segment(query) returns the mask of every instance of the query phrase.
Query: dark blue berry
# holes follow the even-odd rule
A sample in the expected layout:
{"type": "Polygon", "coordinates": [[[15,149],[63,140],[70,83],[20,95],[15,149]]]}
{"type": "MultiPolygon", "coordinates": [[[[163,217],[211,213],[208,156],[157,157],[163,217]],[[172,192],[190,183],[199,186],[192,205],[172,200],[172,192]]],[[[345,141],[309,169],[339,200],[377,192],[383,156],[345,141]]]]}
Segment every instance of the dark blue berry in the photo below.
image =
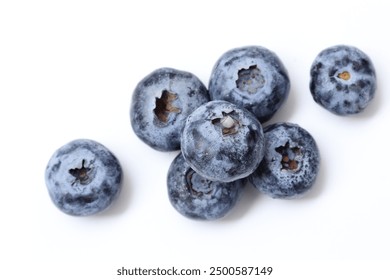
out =
{"type": "Polygon", "coordinates": [[[310,84],[310,89],[313,99],[320,105],[329,111],[338,115],[348,115],[360,113],[366,108],[374,96],[376,88],[376,74],[372,63],[369,57],[359,49],[351,46],[342,45],[338,45],[326,49],[319,53],[312,64],[310,73],[311,77],[310,84]]]}
{"type": "Polygon", "coordinates": [[[209,83],[209,91],[212,100],[225,100],[245,108],[255,114],[262,123],[268,121],[277,111],[281,106],[287,97],[290,89],[290,83],[287,71],[282,63],[275,53],[265,48],[258,46],[248,46],[230,50],[222,55],[216,63],[213,69],[209,83]]]}
{"type": "Polygon", "coordinates": [[[131,124],[136,135],[144,142],[154,149],[162,151],[171,151],[180,149],[180,140],[181,132],[184,126],[185,120],[190,113],[202,104],[209,101],[209,95],[207,90],[203,83],[194,75],[190,73],[170,68],[160,68],[151,73],[138,83],[133,93],[130,112],[131,124]]]}
{"type": "Polygon", "coordinates": [[[174,160],[171,165],[168,172],[167,181],[168,193],[169,199],[172,205],[178,212],[186,217],[201,220],[215,220],[224,217],[235,205],[241,194],[244,187],[245,179],[227,183],[210,181],[196,173],[186,162],[180,153],[174,160]]]}
{"type": "Polygon", "coordinates": [[[249,177],[250,182],[258,189],[262,192],[274,198],[296,198],[302,195],[312,187],[316,179],[319,170],[320,156],[318,148],[314,139],[308,132],[296,124],[286,123],[276,123],[264,128],[265,144],[265,155],[257,170],[249,177]]]}
{"type": "Polygon", "coordinates": [[[208,179],[214,181],[229,182],[246,177],[256,169],[260,162],[264,154],[264,137],[261,124],[253,114],[246,110],[226,101],[210,101],[197,109],[188,117],[182,134],[181,149],[184,157],[193,170],[208,179]]]}
{"type": "Polygon", "coordinates": [[[46,185],[50,196],[54,204],[62,211],[67,214],[77,216],[83,216],[92,215],[102,211],[111,205],[115,198],[119,195],[121,187],[122,169],[116,157],[105,147],[101,144],[92,140],[84,139],[79,139],[68,143],[57,150],[52,156],[47,165],[45,175],[46,185]]]}

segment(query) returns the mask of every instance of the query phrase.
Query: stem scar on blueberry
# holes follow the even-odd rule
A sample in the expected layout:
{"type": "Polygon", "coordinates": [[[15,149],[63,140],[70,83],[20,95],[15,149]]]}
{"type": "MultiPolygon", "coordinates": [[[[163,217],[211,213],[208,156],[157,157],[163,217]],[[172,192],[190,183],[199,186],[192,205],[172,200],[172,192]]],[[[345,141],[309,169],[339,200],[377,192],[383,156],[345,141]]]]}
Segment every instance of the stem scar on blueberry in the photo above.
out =
{"type": "Polygon", "coordinates": [[[156,106],[154,110],[153,111],[156,116],[161,122],[166,123],[168,122],[168,117],[170,113],[179,113],[182,111],[181,110],[173,105],[173,101],[177,99],[177,95],[167,90],[163,90],[160,98],[156,97],[156,103],[155,101],[156,106]]]}
{"type": "Polygon", "coordinates": [[[216,118],[212,120],[212,124],[218,126],[222,129],[222,135],[225,136],[234,134],[238,132],[239,126],[239,122],[231,116],[232,112],[230,113],[228,113],[222,112],[223,117],[221,118],[216,118]]]}
{"type": "Polygon", "coordinates": [[[347,71],[344,71],[342,72],[337,75],[337,77],[346,81],[350,79],[351,78],[351,74],[347,71]]]}
{"type": "Polygon", "coordinates": [[[291,171],[295,172],[299,170],[299,162],[297,159],[302,153],[301,148],[297,147],[290,147],[290,144],[288,140],[285,145],[275,148],[275,151],[281,155],[282,156],[281,165],[281,170],[290,171],[291,171]]]}
{"type": "Polygon", "coordinates": [[[253,94],[257,92],[259,88],[263,87],[265,83],[265,80],[260,70],[257,66],[258,65],[252,65],[247,69],[243,68],[238,71],[238,78],[236,81],[236,86],[237,88],[250,94],[253,94]]]}
{"type": "Polygon", "coordinates": [[[89,177],[88,173],[91,171],[91,168],[87,167],[85,167],[85,159],[83,159],[82,162],[82,166],[83,167],[79,168],[70,169],[69,172],[75,179],[72,184],[72,186],[77,182],[78,182],[82,185],[84,185],[88,183],[89,177]]]}

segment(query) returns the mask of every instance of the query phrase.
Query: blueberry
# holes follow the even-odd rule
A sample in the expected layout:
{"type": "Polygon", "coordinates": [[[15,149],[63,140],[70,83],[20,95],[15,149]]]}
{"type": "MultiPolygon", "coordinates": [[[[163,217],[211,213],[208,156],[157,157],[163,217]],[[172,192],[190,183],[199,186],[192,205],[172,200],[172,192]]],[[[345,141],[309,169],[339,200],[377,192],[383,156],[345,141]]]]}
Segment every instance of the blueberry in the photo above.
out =
{"type": "Polygon", "coordinates": [[[365,109],[373,98],[376,88],[376,74],[372,63],[369,57],[360,50],[355,47],[343,45],[337,45],[321,51],[315,59],[311,67],[310,74],[311,78],[310,83],[310,91],[315,102],[334,114],[341,115],[348,115],[360,113],[365,109]]]}
{"type": "Polygon", "coordinates": [[[169,169],[167,178],[168,196],[173,207],[181,214],[186,217],[201,220],[215,220],[223,217],[234,207],[242,192],[245,183],[245,179],[238,180],[233,182],[226,183],[214,181],[210,181],[201,176],[192,169],[186,162],[181,152],[173,161],[169,169]]]}
{"type": "Polygon", "coordinates": [[[209,95],[207,90],[203,83],[194,75],[190,73],[170,68],[161,68],[152,72],[138,83],[133,93],[130,112],[131,124],[136,135],[144,142],[154,149],[161,151],[172,151],[180,149],[180,140],[181,132],[184,126],[185,120],[190,113],[202,104],[209,101],[209,95]]]}
{"type": "Polygon", "coordinates": [[[262,127],[260,123],[252,113],[229,102],[220,100],[218,101],[211,101],[201,106],[188,117],[182,135],[181,148],[184,158],[195,172],[208,179],[214,181],[229,182],[246,177],[254,171],[260,162],[264,154],[264,137],[262,127]]]}
{"type": "Polygon", "coordinates": [[[257,189],[273,198],[296,198],[301,196],[312,187],[316,179],[319,170],[320,156],[318,148],[314,139],[308,132],[297,124],[287,123],[275,123],[264,128],[265,144],[266,146],[264,158],[255,172],[249,176],[249,180],[257,189]]]}
{"type": "Polygon", "coordinates": [[[78,139],[64,145],[55,152],[50,159],[46,168],[45,175],[46,185],[50,196],[54,204],[62,211],[67,214],[77,216],[83,216],[92,215],[102,211],[111,205],[114,200],[119,194],[121,186],[122,169],[116,157],[103,145],[92,140],[84,139],[78,139]]]}
{"type": "Polygon", "coordinates": [[[209,83],[209,91],[212,100],[225,100],[245,108],[255,114],[262,123],[268,121],[277,111],[281,106],[287,97],[290,89],[290,83],[287,71],[281,61],[275,53],[263,47],[257,46],[245,46],[247,47],[236,48],[228,51],[221,56],[213,68],[209,83]]]}

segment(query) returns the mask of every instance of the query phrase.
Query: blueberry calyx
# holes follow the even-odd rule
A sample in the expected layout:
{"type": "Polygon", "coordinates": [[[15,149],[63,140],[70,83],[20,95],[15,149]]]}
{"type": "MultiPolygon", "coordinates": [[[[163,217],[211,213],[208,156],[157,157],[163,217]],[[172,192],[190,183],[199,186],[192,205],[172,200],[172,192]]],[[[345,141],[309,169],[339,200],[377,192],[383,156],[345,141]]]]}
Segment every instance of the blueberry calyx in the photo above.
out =
{"type": "Polygon", "coordinates": [[[198,175],[194,170],[190,169],[189,169],[186,175],[186,181],[188,190],[194,195],[200,197],[204,195],[208,195],[212,193],[211,181],[205,179],[198,175]]]}
{"type": "Polygon", "coordinates": [[[75,179],[71,185],[73,186],[78,182],[82,185],[86,185],[90,182],[90,178],[89,175],[92,169],[91,167],[85,167],[85,159],[83,159],[81,168],[78,168],[70,169],[69,172],[75,179]]]}
{"type": "Polygon", "coordinates": [[[167,90],[163,90],[160,98],[156,97],[156,106],[154,110],[153,109],[154,113],[158,119],[162,122],[166,124],[168,121],[168,117],[170,113],[179,113],[182,111],[181,110],[173,105],[173,101],[177,99],[177,94],[174,93],[167,90]]]}
{"type": "Polygon", "coordinates": [[[233,119],[232,115],[235,111],[229,112],[231,113],[222,112],[223,117],[221,118],[215,118],[212,120],[212,124],[220,127],[222,131],[222,135],[225,136],[234,134],[238,132],[239,127],[240,123],[234,118],[233,119]]]}
{"type": "Polygon", "coordinates": [[[288,140],[284,146],[275,147],[275,151],[278,153],[282,156],[281,165],[281,170],[284,171],[290,171],[295,172],[299,170],[300,169],[300,165],[298,159],[302,158],[302,153],[301,148],[297,147],[290,147],[290,144],[288,140]]]}
{"type": "Polygon", "coordinates": [[[236,84],[237,88],[250,94],[254,94],[255,93],[261,88],[264,86],[265,82],[264,76],[262,75],[260,69],[256,66],[258,65],[252,65],[247,69],[243,68],[238,71],[238,79],[236,80],[236,84]]]}

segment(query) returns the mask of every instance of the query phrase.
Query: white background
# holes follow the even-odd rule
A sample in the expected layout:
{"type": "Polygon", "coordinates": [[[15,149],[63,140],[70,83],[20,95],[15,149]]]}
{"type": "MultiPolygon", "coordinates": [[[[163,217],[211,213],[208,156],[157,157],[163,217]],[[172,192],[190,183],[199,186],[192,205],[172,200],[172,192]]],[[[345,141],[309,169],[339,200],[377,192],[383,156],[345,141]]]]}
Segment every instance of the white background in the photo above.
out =
{"type": "MultiPolygon", "coordinates": [[[[390,154],[388,133],[390,104],[388,95],[390,70],[389,7],[379,1],[167,1],[0,1],[0,109],[1,135],[0,250],[1,260],[0,279],[23,279],[49,276],[53,279],[118,279],[115,269],[136,267],[151,268],[161,267],[198,268],[206,271],[212,266],[274,266],[274,272],[268,279],[314,279],[363,276],[387,280],[390,274],[385,268],[390,259],[390,201],[389,164],[390,154]],[[139,80],[157,68],[167,66],[195,73],[207,86],[212,67],[221,54],[229,49],[252,44],[264,46],[276,52],[288,70],[291,81],[291,91],[287,102],[270,122],[283,121],[298,123],[314,136],[321,151],[321,168],[317,183],[305,198],[291,201],[273,200],[248,187],[242,199],[227,218],[213,222],[198,222],[184,218],[173,209],[168,200],[166,188],[166,172],[176,153],[163,153],[153,150],[137,139],[130,126],[129,111],[132,92],[139,80]],[[46,190],[44,172],[48,160],[57,148],[76,138],[91,138],[107,146],[119,159],[124,171],[123,192],[109,211],[93,217],[76,218],[63,214],[52,204],[46,190]],[[378,87],[376,97],[364,113],[353,117],[337,117],[314,103],[308,89],[310,66],[316,55],[324,48],[340,43],[354,45],[370,55],[377,71],[378,87]]],[[[205,275],[200,279],[213,278],[205,275]]]]}

